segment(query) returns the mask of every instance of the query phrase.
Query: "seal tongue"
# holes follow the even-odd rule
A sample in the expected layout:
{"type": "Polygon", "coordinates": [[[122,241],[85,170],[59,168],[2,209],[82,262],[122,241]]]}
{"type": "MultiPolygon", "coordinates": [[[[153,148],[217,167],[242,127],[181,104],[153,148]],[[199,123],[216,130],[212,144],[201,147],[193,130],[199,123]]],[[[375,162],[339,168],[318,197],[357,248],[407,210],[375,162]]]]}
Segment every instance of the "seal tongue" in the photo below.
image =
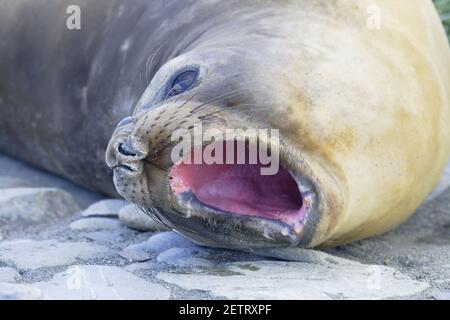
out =
{"type": "Polygon", "coordinates": [[[253,216],[277,220],[291,224],[296,224],[302,220],[303,216],[302,205],[302,197],[297,184],[295,180],[287,170],[281,167],[276,175],[261,175],[261,170],[264,166],[260,163],[254,164],[188,164],[181,162],[173,167],[171,171],[171,190],[177,194],[191,191],[199,201],[208,206],[225,212],[248,216],[253,216]]]}

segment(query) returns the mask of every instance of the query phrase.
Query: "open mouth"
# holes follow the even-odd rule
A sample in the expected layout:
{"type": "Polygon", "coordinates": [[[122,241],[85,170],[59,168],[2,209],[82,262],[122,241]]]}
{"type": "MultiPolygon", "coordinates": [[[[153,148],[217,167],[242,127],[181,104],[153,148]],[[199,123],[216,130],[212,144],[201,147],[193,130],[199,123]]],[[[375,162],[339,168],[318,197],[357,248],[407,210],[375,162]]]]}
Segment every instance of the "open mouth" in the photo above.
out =
{"type": "MultiPolygon", "coordinates": [[[[193,194],[201,204],[220,211],[241,216],[257,217],[285,223],[297,230],[302,227],[309,207],[308,201],[304,198],[296,180],[288,170],[281,166],[275,175],[263,175],[261,169],[268,166],[261,163],[259,159],[253,164],[249,164],[249,149],[247,145],[245,149],[246,157],[245,164],[239,164],[235,161],[229,165],[226,160],[226,151],[223,152],[223,161],[219,163],[207,164],[203,161],[192,164],[185,161],[181,161],[173,166],[170,173],[170,185],[173,192],[177,195],[189,192],[193,194]]],[[[193,160],[193,152],[188,158],[193,160]]]]}

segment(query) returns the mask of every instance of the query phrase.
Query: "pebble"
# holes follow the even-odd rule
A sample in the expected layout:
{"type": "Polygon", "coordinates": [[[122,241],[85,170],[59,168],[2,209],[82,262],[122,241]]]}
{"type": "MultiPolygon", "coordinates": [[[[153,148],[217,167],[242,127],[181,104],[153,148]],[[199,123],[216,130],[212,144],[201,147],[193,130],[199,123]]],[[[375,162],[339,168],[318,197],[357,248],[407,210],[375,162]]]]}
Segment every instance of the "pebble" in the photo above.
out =
{"type": "Polygon", "coordinates": [[[82,212],[82,217],[91,217],[95,216],[100,217],[112,217],[117,218],[121,209],[129,203],[125,200],[119,199],[107,199],[96,202],[88,207],[87,209],[82,212]]]}
{"type": "Polygon", "coordinates": [[[18,269],[25,270],[29,269],[33,270],[45,267],[51,267],[67,265],[75,263],[79,261],[87,261],[95,259],[104,259],[116,255],[113,251],[103,246],[84,242],[60,242],[53,240],[36,241],[25,239],[23,240],[16,240],[0,242],[0,262],[7,264],[13,263],[18,269]]]}
{"type": "Polygon", "coordinates": [[[83,218],[73,222],[69,226],[70,229],[76,231],[89,231],[110,230],[118,229],[122,226],[119,220],[109,218],[103,218],[91,217],[89,218],[83,218]]]}
{"type": "Polygon", "coordinates": [[[143,212],[134,205],[128,205],[124,207],[119,211],[119,217],[120,221],[130,228],[140,231],[163,231],[167,230],[167,228],[150,217],[143,212]]]}
{"type": "Polygon", "coordinates": [[[79,212],[81,208],[71,195],[64,191],[58,189],[48,188],[13,188],[11,189],[3,189],[0,193],[0,225],[7,225],[8,227],[19,224],[23,226],[33,225],[39,223],[44,223],[79,212]]]}
{"type": "Polygon", "coordinates": [[[195,244],[173,232],[164,232],[151,236],[147,241],[129,246],[119,253],[123,257],[131,261],[140,262],[148,260],[171,248],[188,248],[197,247],[195,244]]]}
{"type": "Polygon", "coordinates": [[[0,283],[15,283],[21,280],[22,278],[21,276],[15,269],[7,267],[0,267],[0,283]]]}

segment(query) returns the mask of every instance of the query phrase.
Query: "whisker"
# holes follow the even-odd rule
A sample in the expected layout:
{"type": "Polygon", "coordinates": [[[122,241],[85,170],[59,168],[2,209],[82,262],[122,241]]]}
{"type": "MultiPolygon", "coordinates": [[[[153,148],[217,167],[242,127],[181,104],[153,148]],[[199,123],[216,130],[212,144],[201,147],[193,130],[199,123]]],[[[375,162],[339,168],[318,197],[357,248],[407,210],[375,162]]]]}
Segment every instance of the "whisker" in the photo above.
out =
{"type": "Polygon", "coordinates": [[[161,224],[164,226],[168,227],[158,216],[156,212],[158,210],[155,208],[147,208],[140,205],[136,205],[141,211],[152,219],[156,222],[161,224]]]}
{"type": "MultiPolygon", "coordinates": [[[[222,109],[212,112],[206,114],[198,117],[199,119],[203,119],[209,116],[229,110],[229,108],[225,109],[222,109]]],[[[239,104],[231,106],[230,108],[237,108],[246,107],[257,106],[257,104],[251,103],[253,104],[248,103],[250,104],[239,104]]]]}
{"type": "Polygon", "coordinates": [[[243,88],[239,88],[239,89],[232,90],[226,93],[220,95],[200,105],[196,107],[191,111],[191,115],[196,113],[202,109],[203,108],[211,104],[212,103],[222,100],[233,94],[234,94],[237,92],[247,90],[243,88]]]}
{"type": "MultiPolygon", "coordinates": [[[[201,91],[197,91],[196,93],[191,96],[191,97],[186,100],[181,104],[176,108],[180,108],[184,106],[197,96],[200,92],[201,91]]],[[[174,102],[176,103],[178,100],[178,99],[174,102]]]]}
{"type": "Polygon", "coordinates": [[[156,50],[153,54],[148,57],[146,63],[146,79],[147,81],[146,86],[147,84],[147,87],[150,82],[149,77],[149,73],[151,73],[153,66],[154,60],[157,55],[160,51],[167,43],[169,41],[164,41],[156,50]],[[149,63],[149,59],[150,61],[150,66],[149,63]]]}
{"type": "MultiPolygon", "coordinates": [[[[166,95],[164,98],[165,101],[171,93],[175,90],[175,85],[166,95]]],[[[181,84],[182,84],[188,81],[189,80],[185,80],[180,83],[181,84]]]]}
{"type": "MultiPolygon", "coordinates": [[[[185,105],[186,104],[196,96],[200,93],[197,91],[196,93],[178,107],[179,108],[185,105]]],[[[200,82],[201,84],[201,80],[199,80],[195,82],[192,86],[194,87],[198,85],[200,82]]],[[[150,110],[143,110],[143,113],[145,113],[149,111],[150,110]]],[[[176,104],[178,101],[178,99],[176,99],[175,102],[176,104]]],[[[136,113],[134,116],[135,120],[136,118],[136,113]]],[[[150,108],[146,108],[144,109],[148,109],[150,108]]],[[[135,121],[137,121],[136,119],[135,121]]]]}

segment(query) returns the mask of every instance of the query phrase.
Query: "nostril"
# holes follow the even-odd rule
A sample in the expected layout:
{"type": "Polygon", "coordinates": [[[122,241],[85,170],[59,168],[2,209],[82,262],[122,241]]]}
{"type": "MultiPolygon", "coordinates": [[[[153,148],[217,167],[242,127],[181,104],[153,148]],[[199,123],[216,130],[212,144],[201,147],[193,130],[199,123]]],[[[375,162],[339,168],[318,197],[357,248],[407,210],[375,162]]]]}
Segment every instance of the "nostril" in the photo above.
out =
{"type": "Polygon", "coordinates": [[[129,144],[127,144],[121,143],[120,145],[119,143],[118,150],[120,154],[127,156],[134,157],[137,155],[136,151],[133,150],[129,144]]]}

